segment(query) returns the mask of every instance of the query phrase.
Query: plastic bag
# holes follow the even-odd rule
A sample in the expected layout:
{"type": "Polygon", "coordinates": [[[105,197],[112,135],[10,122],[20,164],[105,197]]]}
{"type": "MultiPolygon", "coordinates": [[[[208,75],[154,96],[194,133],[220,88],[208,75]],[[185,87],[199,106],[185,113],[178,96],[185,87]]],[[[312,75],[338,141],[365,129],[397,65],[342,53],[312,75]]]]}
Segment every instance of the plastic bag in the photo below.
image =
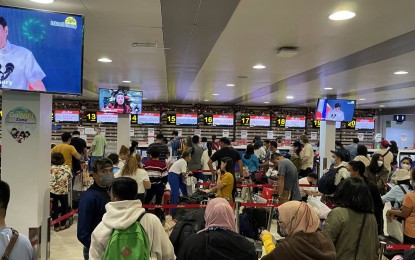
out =
{"type": "Polygon", "coordinates": [[[317,198],[312,196],[308,196],[307,202],[314,210],[320,219],[326,219],[327,217],[327,216],[331,210],[328,206],[323,203],[317,198]]]}
{"type": "Polygon", "coordinates": [[[402,243],[403,243],[403,223],[402,223],[395,219],[391,220],[393,221],[387,221],[387,232],[389,235],[390,236],[398,240],[402,243]]]}

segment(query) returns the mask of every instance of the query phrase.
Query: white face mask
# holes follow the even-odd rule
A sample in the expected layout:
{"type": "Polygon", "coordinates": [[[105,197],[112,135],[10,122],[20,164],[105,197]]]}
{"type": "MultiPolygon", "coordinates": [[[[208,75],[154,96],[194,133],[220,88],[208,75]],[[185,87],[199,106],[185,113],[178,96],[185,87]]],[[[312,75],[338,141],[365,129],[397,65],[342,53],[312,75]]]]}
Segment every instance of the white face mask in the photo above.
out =
{"type": "Polygon", "coordinates": [[[382,167],[384,163],[383,161],[377,161],[378,167],[382,167]]]}
{"type": "Polygon", "coordinates": [[[330,162],[332,163],[330,164],[335,164],[335,159],[333,158],[331,158],[330,162]]]}
{"type": "Polygon", "coordinates": [[[410,170],[410,165],[405,163],[402,163],[401,165],[402,169],[410,170]]]}

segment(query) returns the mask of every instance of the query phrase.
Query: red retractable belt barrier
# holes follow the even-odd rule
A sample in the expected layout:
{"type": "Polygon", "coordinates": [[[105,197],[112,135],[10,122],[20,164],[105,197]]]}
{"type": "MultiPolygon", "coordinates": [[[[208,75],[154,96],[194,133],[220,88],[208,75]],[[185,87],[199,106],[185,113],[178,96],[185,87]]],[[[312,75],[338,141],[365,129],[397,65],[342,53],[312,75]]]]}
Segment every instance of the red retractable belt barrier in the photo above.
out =
{"type": "Polygon", "coordinates": [[[58,218],[51,222],[53,223],[50,224],[54,225],[66,219],[67,219],[77,213],[78,213],[78,209],[75,210],[70,212],[58,218]]]}
{"type": "MultiPolygon", "coordinates": [[[[277,187],[277,184],[237,184],[237,186],[238,188],[243,187],[277,187]]],[[[217,183],[212,183],[206,182],[204,183],[199,183],[200,186],[215,186],[216,184],[217,183]]],[[[318,187],[317,185],[301,184],[298,185],[301,187],[318,187]]]]}
{"type": "Polygon", "coordinates": [[[388,250],[395,251],[406,250],[415,249],[415,245],[413,244],[388,244],[390,245],[386,245],[386,249],[388,250]]]}

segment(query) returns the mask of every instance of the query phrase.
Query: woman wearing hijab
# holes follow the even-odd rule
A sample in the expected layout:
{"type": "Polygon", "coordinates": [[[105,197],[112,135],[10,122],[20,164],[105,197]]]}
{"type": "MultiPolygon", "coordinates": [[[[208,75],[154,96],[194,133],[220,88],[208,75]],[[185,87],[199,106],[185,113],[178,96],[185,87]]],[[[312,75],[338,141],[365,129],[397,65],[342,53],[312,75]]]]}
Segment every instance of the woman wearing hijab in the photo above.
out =
{"type": "Polygon", "coordinates": [[[336,259],[336,253],[335,248],[330,236],[318,230],[320,221],[317,215],[314,211],[311,206],[304,202],[294,201],[289,201],[277,208],[278,228],[278,233],[286,239],[281,240],[275,247],[272,241],[272,235],[267,231],[263,232],[261,237],[267,255],[262,258],[263,260],[282,259],[300,260],[307,259],[332,260],[336,259]]]}
{"type": "Polygon", "coordinates": [[[234,212],[228,202],[222,198],[215,198],[208,203],[205,213],[206,228],[202,230],[186,239],[177,257],[178,260],[187,260],[194,259],[203,260],[218,259],[253,260],[257,260],[258,258],[256,254],[254,245],[245,238],[237,233],[236,232],[236,226],[234,212]]]}

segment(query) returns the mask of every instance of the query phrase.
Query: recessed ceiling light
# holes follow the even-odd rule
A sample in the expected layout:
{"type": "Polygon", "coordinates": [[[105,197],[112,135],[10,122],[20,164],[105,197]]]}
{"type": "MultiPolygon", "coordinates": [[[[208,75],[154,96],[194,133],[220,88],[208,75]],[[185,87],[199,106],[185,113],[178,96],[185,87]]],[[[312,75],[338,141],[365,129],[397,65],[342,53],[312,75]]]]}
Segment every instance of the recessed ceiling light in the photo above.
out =
{"type": "Polygon", "coordinates": [[[236,85],[234,84],[230,83],[225,86],[229,87],[234,87],[236,85]]]}
{"type": "Polygon", "coordinates": [[[367,99],[363,98],[360,98],[359,101],[365,101],[367,99]]]}
{"type": "Polygon", "coordinates": [[[381,107],[382,108],[386,106],[384,105],[379,105],[379,107],[381,107]]]}
{"type": "Polygon", "coordinates": [[[329,87],[327,87],[323,89],[327,90],[332,90],[334,88],[329,87]]]}
{"type": "Polygon", "coordinates": [[[352,18],[356,16],[356,13],[349,11],[339,11],[330,15],[329,18],[331,20],[339,21],[340,20],[347,20],[352,18]]]}
{"type": "Polygon", "coordinates": [[[256,64],[256,65],[252,67],[255,69],[264,69],[267,67],[261,64],[256,64]]]}
{"type": "Polygon", "coordinates": [[[206,99],[203,101],[207,102],[210,101],[206,99]]]}
{"type": "Polygon", "coordinates": [[[286,99],[293,99],[295,97],[291,96],[286,96],[286,99]]]}
{"type": "Polygon", "coordinates": [[[112,62],[112,60],[108,58],[104,57],[103,58],[99,58],[98,60],[99,62],[108,63],[112,62]]]}
{"type": "Polygon", "coordinates": [[[54,2],[54,0],[30,0],[30,1],[43,4],[50,4],[54,2]]]}
{"type": "Polygon", "coordinates": [[[141,99],[146,100],[149,98],[144,97],[141,99]]]}
{"type": "Polygon", "coordinates": [[[266,101],[263,103],[267,104],[271,102],[266,101]]]}
{"type": "Polygon", "coordinates": [[[406,71],[397,71],[393,73],[396,75],[401,75],[408,74],[408,72],[406,71]]]}
{"type": "Polygon", "coordinates": [[[125,83],[131,83],[131,81],[127,80],[125,80],[121,82],[125,83]]]}
{"type": "Polygon", "coordinates": [[[217,96],[220,94],[215,93],[212,95],[217,96]]]}

